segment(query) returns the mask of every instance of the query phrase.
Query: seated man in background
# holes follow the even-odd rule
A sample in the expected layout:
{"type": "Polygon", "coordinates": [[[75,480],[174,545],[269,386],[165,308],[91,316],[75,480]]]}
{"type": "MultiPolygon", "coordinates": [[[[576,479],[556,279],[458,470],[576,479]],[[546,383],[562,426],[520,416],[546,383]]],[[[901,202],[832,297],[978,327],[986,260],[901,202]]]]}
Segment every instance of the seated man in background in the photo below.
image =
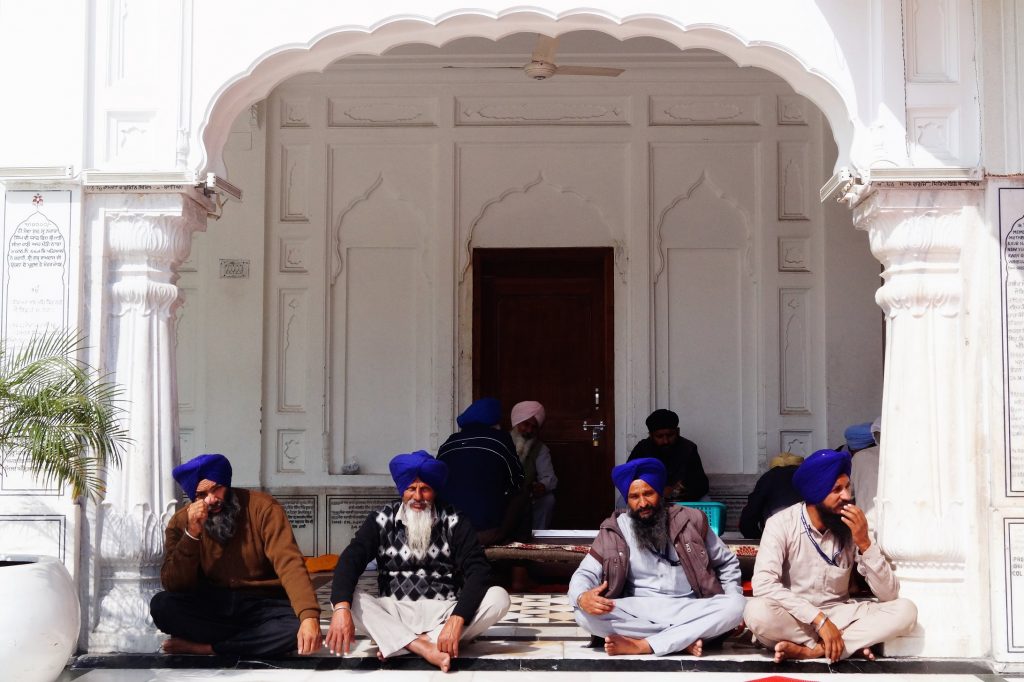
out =
{"type": "Polygon", "coordinates": [[[748,496],[747,502],[740,514],[739,528],[744,538],[760,538],[768,518],[778,511],[802,501],[802,497],[792,484],[792,476],[804,458],[785,451],[771,461],[769,470],[758,479],[753,490],[748,496]]]}
{"type": "Polygon", "coordinates": [[[555,502],[553,491],[557,485],[557,478],[554,471],[549,448],[539,438],[539,432],[545,420],[546,413],[542,404],[535,401],[524,401],[516,404],[511,411],[512,429],[510,433],[525,474],[525,488],[531,499],[533,529],[549,529],[555,502]]]}
{"type": "Polygon", "coordinates": [[[805,460],[793,476],[793,483],[805,500],[768,518],[758,551],[752,582],[754,598],[749,601],[743,614],[747,625],[759,642],[773,650],[776,663],[786,659],[826,658],[833,662],[857,654],[874,660],[870,646],[910,632],[915,625],[917,609],[910,600],[898,598],[899,582],[871,535],[864,513],[854,505],[850,483],[850,455],[832,450],[819,450],[805,460]],[[850,601],[849,584],[855,565],[879,601],[850,601]]]}
{"type": "Polygon", "coordinates": [[[744,607],[738,559],[713,532],[703,511],[665,503],[661,493],[666,486],[665,466],[657,459],[645,458],[631,461],[613,468],[612,481],[628,503],[628,512],[618,511],[602,523],[591,549],[572,577],[568,592],[578,624],[592,634],[604,637],[608,655],[652,653],[659,656],[680,651],[701,657],[705,639],[729,633],[740,623],[744,607]]]}
{"type": "Polygon", "coordinates": [[[510,435],[500,428],[501,410],[499,400],[492,398],[482,398],[473,402],[456,420],[461,430],[451,435],[439,449],[437,459],[446,464],[449,473],[443,499],[468,517],[477,534],[478,541],[484,545],[497,544],[515,539],[530,540],[528,498],[523,487],[525,476],[510,435]]]}
{"type": "Polygon", "coordinates": [[[699,501],[708,494],[709,485],[696,444],[680,435],[678,414],[666,409],[657,409],[649,415],[645,422],[650,435],[636,444],[630,454],[628,462],[641,458],[655,458],[663,463],[667,471],[667,479],[665,490],[658,492],[664,495],[667,501],[699,501]]]}
{"type": "Polygon", "coordinates": [[[165,591],[154,594],[149,608],[157,628],[172,636],[162,645],[165,652],[175,654],[220,654],[254,656],[269,656],[295,652],[308,655],[321,649],[320,609],[302,556],[284,510],[270,494],[231,487],[232,468],[228,460],[220,454],[203,454],[173,469],[172,475],[192,502],[172,516],[165,533],[165,557],[160,576],[165,591]]]}
{"type": "Polygon", "coordinates": [[[880,417],[873,422],[851,426],[846,431],[847,446],[853,458],[850,475],[854,494],[866,516],[870,527],[876,527],[877,521],[875,511],[878,486],[878,479],[881,433],[880,417]]]}
{"type": "Polygon", "coordinates": [[[447,466],[422,451],[395,456],[388,465],[401,498],[371,512],[339,559],[334,575],[331,600],[335,608],[325,643],[331,652],[339,655],[349,652],[357,625],[377,643],[380,659],[411,651],[447,673],[452,659],[458,655],[460,641],[474,638],[503,617],[510,605],[509,595],[501,587],[489,587],[490,568],[471,525],[451,506],[435,506],[436,493],[445,485],[447,466]],[[355,590],[358,579],[373,558],[377,561],[379,598],[355,590]]]}

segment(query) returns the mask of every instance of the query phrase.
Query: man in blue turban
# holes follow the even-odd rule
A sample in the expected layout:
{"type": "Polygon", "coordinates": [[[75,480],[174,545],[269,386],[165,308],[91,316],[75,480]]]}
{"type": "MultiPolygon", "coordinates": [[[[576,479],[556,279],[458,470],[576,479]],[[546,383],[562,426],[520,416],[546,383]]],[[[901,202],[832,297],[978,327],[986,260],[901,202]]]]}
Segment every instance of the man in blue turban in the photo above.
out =
{"type": "Polygon", "coordinates": [[[169,654],[209,654],[269,656],[293,652],[308,654],[321,649],[320,610],[305,564],[284,509],[269,494],[231,487],[232,469],[229,460],[220,454],[202,454],[174,468],[171,474],[191,502],[172,517],[165,532],[165,556],[160,578],[165,591],[155,594],[149,606],[156,627],[170,635],[162,647],[169,654]]]}
{"type": "Polygon", "coordinates": [[[395,456],[388,465],[401,498],[371,512],[341,555],[334,574],[331,599],[334,610],[326,640],[330,652],[339,655],[349,653],[357,626],[377,643],[380,659],[413,652],[447,673],[453,658],[458,656],[459,642],[474,638],[503,617],[511,603],[507,592],[500,587],[490,586],[490,567],[468,520],[451,506],[436,504],[437,494],[446,484],[447,466],[423,451],[395,456]],[[376,559],[379,596],[356,591],[357,582],[369,562],[376,559]]]}
{"type": "Polygon", "coordinates": [[[856,654],[874,660],[873,645],[909,633],[915,625],[917,611],[913,602],[899,598],[899,582],[872,536],[864,512],[855,505],[850,484],[851,461],[849,453],[821,449],[805,459],[793,475],[792,483],[804,500],[773,515],[766,522],[756,560],[752,583],[754,598],[748,601],[743,618],[758,641],[773,651],[776,663],[788,659],[826,658],[833,662],[856,654]],[[850,600],[849,586],[854,566],[867,583],[878,602],[850,600]]]}
{"type": "Polygon", "coordinates": [[[525,489],[525,473],[510,434],[500,426],[501,408],[499,400],[484,397],[475,401],[456,418],[460,430],[449,437],[439,448],[437,459],[448,466],[448,479],[443,496],[445,500],[466,515],[477,532],[479,541],[484,545],[498,544],[513,539],[528,541],[530,534],[530,513],[528,493],[525,489]]]}
{"type": "Polygon", "coordinates": [[[568,593],[578,624],[597,638],[602,638],[608,655],[653,653],[658,656],[681,651],[700,657],[706,639],[725,635],[740,624],[744,605],[738,559],[711,529],[703,511],[664,502],[663,493],[667,474],[664,464],[656,458],[638,458],[613,468],[611,479],[628,504],[628,512],[617,511],[601,525],[593,545],[571,579],[568,593]]]}

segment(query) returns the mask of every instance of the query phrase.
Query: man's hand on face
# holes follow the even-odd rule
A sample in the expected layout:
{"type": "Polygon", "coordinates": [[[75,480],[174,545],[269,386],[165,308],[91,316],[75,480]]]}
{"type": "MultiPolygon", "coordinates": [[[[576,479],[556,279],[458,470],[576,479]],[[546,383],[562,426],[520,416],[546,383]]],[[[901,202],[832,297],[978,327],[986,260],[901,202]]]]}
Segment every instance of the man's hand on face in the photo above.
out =
{"type": "Polygon", "coordinates": [[[840,511],[843,523],[847,525],[851,530],[852,537],[862,554],[869,548],[871,543],[866,516],[860,508],[851,503],[844,506],[840,511]]]}
{"type": "Polygon", "coordinates": [[[319,619],[314,617],[306,617],[300,624],[297,636],[297,645],[298,653],[301,655],[314,653],[320,649],[322,645],[322,637],[320,628],[319,619]]]}
{"type": "Polygon", "coordinates": [[[198,537],[207,518],[209,513],[208,507],[203,499],[197,499],[188,506],[187,511],[187,530],[192,536],[198,537]]]}
{"type": "Polygon", "coordinates": [[[607,579],[599,585],[583,593],[578,599],[577,604],[582,610],[591,615],[602,615],[611,612],[614,607],[614,601],[600,595],[607,589],[607,579]]]}
{"type": "Polygon", "coordinates": [[[333,612],[326,639],[326,645],[332,654],[341,655],[350,653],[351,647],[355,638],[354,623],[349,608],[339,608],[333,612]]]}
{"type": "Polygon", "coordinates": [[[837,661],[841,658],[845,644],[843,639],[841,630],[826,618],[818,632],[824,651],[825,656],[833,663],[837,661]]]}
{"type": "Polygon", "coordinates": [[[464,628],[464,620],[462,616],[453,615],[449,617],[437,639],[437,647],[440,652],[449,654],[453,658],[457,658],[459,642],[464,628]]]}

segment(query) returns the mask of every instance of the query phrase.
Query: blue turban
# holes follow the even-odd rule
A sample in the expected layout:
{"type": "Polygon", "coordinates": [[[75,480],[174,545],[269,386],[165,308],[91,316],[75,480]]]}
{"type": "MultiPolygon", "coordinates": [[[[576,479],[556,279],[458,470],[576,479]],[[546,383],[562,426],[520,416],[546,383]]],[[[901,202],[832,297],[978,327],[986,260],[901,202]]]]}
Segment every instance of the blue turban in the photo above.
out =
{"type": "Polygon", "coordinates": [[[457,424],[461,428],[476,424],[491,426],[499,423],[501,419],[501,406],[498,399],[489,397],[479,399],[470,404],[457,418],[457,424]]]}
{"type": "Polygon", "coordinates": [[[172,476],[189,498],[194,501],[196,496],[196,490],[200,482],[205,479],[230,488],[232,475],[232,468],[228,459],[220,454],[202,454],[172,469],[172,476]]]}
{"type": "Polygon", "coordinates": [[[848,453],[827,449],[823,449],[815,452],[804,460],[794,473],[792,480],[793,485],[807,503],[816,504],[824,500],[832,490],[838,478],[843,474],[850,475],[851,471],[851,457],[848,453]]]}
{"type": "Polygon", "coordinates": [[[850,451],[860,450],[875,445],[875,441],[872,432],[872,422],[864,422],[866,423],[857,424],[850,426],[844,431],[844,437],[850,451]]]}
{"type": "Polygon", "coordinates": [[[642,480],[652,487],[661,496],[666,485],[667,473],[665,466],[660,460],[653,458],[639,458],[614,467],[611,474],[613,483],[622,495],[623,499],[628,499],[629,488],[634,480],[642,480]]]}
{"type": "Polygon", "coordinates": [[[413,482],[417,478],[438,492],[443,487],[447,477],[448,469],[446,464],[431,457],[427,452],[421,450],[406,454],[401,454],[394,456],[388,465],[399,494],[403,493],[413,482]]]}

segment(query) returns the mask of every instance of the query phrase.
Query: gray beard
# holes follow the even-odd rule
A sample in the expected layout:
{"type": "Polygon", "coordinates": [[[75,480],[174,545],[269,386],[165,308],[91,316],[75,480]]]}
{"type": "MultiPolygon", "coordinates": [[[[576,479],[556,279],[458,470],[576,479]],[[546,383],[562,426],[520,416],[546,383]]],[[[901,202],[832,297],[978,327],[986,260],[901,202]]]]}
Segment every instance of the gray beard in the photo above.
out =
{"type": "Polygon", "coordinates": [[[651,517],[644,519],[631,509],[628,513],[633,523],[633,530],[639,547],[655,554],[662,555],[667,547],[669,542],[667,516],[667,509],[663,501],[659,500],[655,508],[655,512],[651,517]]]}
{"type": "Polygon", "coordinates": [[[418,559],[422,559],[426,556],[429,549],[434,518],[434,508],[432,504],[425,510],[415,510],[407,503],[403,503],[404,511],[402,520],[405,527],[407,544],[413,556],[418,559]]]}
{"type": "Polygon", "coordinates": [[[515,446],[517,455],[521,461],[523,460],[533,442],[534,438],[526,439],[517,429],[513,428],[510,433],[515,446]]]}
{"type": "Polygon", "coordinates": [[[229,489],[219,513],[209,515],[204,523],[204,531],[217,543],[223,545],[234,536],[237,526],[237,521],[240,511],[240,502],[235,494],[229,489]]]}

